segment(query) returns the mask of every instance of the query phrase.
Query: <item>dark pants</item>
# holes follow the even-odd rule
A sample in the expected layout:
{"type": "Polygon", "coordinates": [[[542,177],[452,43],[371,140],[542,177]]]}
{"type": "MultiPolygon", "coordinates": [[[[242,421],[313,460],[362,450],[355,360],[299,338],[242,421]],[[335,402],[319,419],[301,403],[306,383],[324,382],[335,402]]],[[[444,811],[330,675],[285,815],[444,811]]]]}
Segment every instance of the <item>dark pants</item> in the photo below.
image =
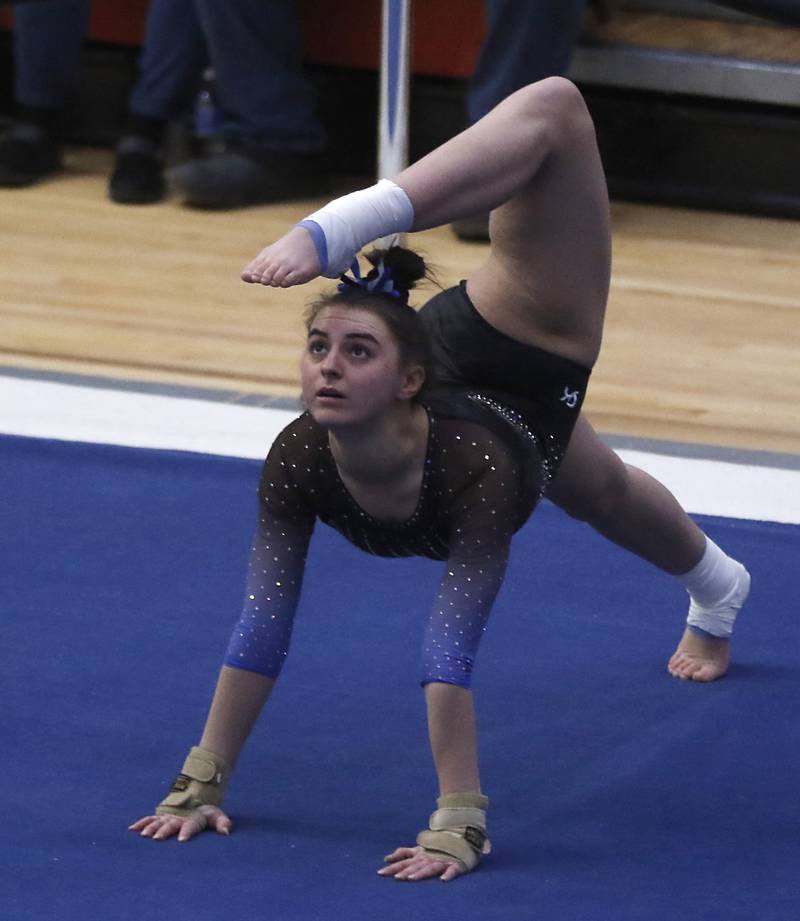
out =
{"type": "MultiPolygon", "coordinates": [[[[211,63],[215,72],[217,101],[222,113],[224,133],[272,146],[301,151],[320,150],[325,140],[315,116],[316,93],[302,73],[302,49],[293,0],[152,0],[148,11],[145,40],[139,64],[140,75],[129,102],[133,113],[158,118],[171,118],[190,107],[204,67],[211,63]]],[[[90,0],[49,0],[19,7],[15,14],[16,100],[23,105],[56,108],[62,106],[67,82],[73,72],[87,30],[90,0]]]]}
{"type": "Polygon", "coordinates": [[[581,30],[585,0],[486,0],[487,35],[469,87],[468,111],[470,123],[477,121],[507,96],[525,85],[553,75],[565,75],[569,68],[572,52],[581,30]]]}
{"type": "MultiPolygon", "coordinates": [[[[324,143],[322,130],[314,115],[315,93],[302,72],[302,47],[292,0],[152,0],[148,14],[145,41],[140,61],[140,75],[129,104],[135,114],[170,119],[190,105],[203,67],[210,62],[215,70],[218,102],[223,112],[223,130],[231,135],[289,149],[316,150],[324,143]]],[[[582,21],[584,0],[486,0],[488,33],[469,88],[469,119],[475,122],[511,92],[547,76],[566,73],[582,21]]],[[[50,0],[18,6],[15,16],[16,99],[24,105],[59,108],[87,31],[91,0],[50,0]]]]}

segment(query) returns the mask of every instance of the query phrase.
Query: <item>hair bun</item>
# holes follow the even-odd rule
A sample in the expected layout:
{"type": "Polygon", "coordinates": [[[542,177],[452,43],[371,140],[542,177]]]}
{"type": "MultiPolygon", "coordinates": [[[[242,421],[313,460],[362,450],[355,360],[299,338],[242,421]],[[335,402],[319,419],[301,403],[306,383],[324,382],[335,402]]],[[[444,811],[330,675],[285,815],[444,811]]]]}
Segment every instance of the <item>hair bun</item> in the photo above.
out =
{"type": "Polygon", "coordinates": [[[387,249],[375,249],[366,254],[367,259],[374,268],[382,261],[384,266],[391,269],[394,286],[399,290],[408,292],[415,287],[416,283],[427,276],[428,270],[424,260],[420,255],[413,251],[400,246],[392,246],[387,249]]]}

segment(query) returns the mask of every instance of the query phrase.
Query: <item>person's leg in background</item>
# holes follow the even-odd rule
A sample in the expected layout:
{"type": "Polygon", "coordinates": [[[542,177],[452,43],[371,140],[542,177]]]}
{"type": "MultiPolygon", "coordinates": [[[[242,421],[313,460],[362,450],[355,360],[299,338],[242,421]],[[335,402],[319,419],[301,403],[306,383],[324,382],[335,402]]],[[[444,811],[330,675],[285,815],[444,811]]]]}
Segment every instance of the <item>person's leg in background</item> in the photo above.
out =
{"type": "MultiPolygon", "coordinates": [[[[523,86],[551,76],[565,76],[569,68],[573,50],[581,31],[586,0],[485,0],[487,33],[468,90],[467,106],[469,123],[474,124],[505,98],[523,86]]],[[[453,224],[456,234],[463,239],[488,240],[488,215],[479,215],[453,224]]]]}
{"type": "Polygon", "coordinates": [[[139,76],[129,99],[127,124],[117,147],[115,166],[109,182],[109,197],[118,203],[141,204],[159,201],[165,193],[163,146],[168,123],[191,108],[204,68],[208,62],[208,52],[195,0],[151,0],[148,10],[144,40],[139,61],[139,76]]]}
{"type": "Polygon", "coordinates": [[[216,102],[221,110],[223,146],[206,158],[189,161],[171,172],[170,183],[189,205],[213,208],[230,208],[319,194],[325,190],[323,150],[327,139],[316,117],[316,95],[312,85],[303,74],[301,38],[294,3],[290,0],[196,0],[215,75],[216,102]]]}
{"type": "Polygon", "coordinates": [[[30,185],[61,168],[60,123],[64,102],[88,28],[91,0],[49,0],[19,6],[15,9],[13,34],[15,121],[0,142],[0,186],[25,186],[30,185]]]}

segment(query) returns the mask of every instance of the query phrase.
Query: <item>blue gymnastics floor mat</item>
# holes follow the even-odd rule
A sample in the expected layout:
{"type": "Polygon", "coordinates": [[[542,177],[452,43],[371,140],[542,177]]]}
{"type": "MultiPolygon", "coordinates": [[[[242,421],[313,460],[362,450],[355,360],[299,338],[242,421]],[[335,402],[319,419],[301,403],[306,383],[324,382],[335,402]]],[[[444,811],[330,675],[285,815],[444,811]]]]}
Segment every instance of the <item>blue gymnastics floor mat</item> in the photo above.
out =
{"type": "Polygon", "coordinates": [[[450,883],[400,884],[375,875],[385,853],[412,840],[434,806],[436,789],[417,678],[422,626],[440,567],[428,561],[371,559],[322,526],[315,535],[293,646],[283,676],[238,766],[226,803],[235,823],[230,839],[206,834],[187,844],[145,842],[126,828],[158,802],[199,734],[227,638],[238,613],[255,506],[258,463],[207,456],[1,437],[3,510],[0,645],[4,752],[1,905],[12,921],[271,919],[277,921],[511,919],[553,921],[659,921],[681,917],[718,921],[795,921],[800,913],[799,680],[796,576],[800,528],[705,517],[701,526],[753,572],[753,595],[737,626],[733,668],[724,680],[705,687],[672,680],[664,670],[685,618],[685,593],[673,582],[545,503],[516,539],[510,569],[486,634],[475,672],[484,789],[491,796],[490,831],[496,850],[477,872],[450,883]]]}

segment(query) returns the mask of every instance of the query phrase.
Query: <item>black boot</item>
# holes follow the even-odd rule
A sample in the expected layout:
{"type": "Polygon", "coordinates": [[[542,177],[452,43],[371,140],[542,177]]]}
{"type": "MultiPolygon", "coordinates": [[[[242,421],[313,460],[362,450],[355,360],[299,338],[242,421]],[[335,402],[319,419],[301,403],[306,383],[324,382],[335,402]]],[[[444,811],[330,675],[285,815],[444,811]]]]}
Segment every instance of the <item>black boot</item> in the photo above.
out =
{"type": "Polygon", "coordinates": [[[148,139],[137,135],[127,135],[122,138],[117,146],[115,165],[109,181],[108,192],[109,198],[117,203],[132,204],[145,204],[159,202],[164,198],[166,190],[164,175],[164,162],[160,146],[148,139]]]}
{"type": "Polygon", "coordinates": [[[11,126],[0,140],[0,186],[9,187],[23,187],[32,185],[62,168],[61,151],[54,132],[32,122],[18,121],[11,126]]]}

